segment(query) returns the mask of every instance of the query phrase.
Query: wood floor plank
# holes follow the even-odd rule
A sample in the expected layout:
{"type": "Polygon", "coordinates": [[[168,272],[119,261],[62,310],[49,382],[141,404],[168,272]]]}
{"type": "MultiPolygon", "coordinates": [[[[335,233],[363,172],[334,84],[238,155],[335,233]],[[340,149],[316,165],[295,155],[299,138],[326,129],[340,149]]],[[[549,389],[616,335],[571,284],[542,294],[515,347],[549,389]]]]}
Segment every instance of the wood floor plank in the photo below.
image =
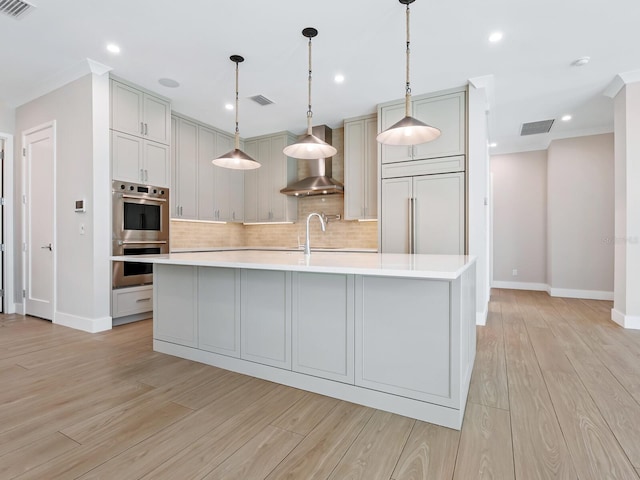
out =
{"type": "Polygon", "coordinates": [[[272,425],[305,436],[339,403],[339,400],[329,397],[312,393],[307,393],[299,401],[272,423],[272,425]]]}
{"type": "Polygon", "coordinates": [[[373,409],[345,402],[340,402],[305,438],[278,466],[267,478],[267,480],[325,480],[334,469],[349,447],[362,430],[374,413],[373,409]]]}
{"type": "Polygon", "coordinates": [[[509,412],[499,409],[468,403],[466,409],[464,423],[464,428],[461,435],[454,475],[454,480],[485,479],[495,479],[505,480],[514,479],[514,471],[509,412]]]}
{"type": "Polygon", "coordinates": [[[171,400],[176,403],[195,410],[202,408],[221,396],[225,393],[229,392],[237,388],[251,379],[251,377],[229,372],[222,371],[221,375],[215,377],[209,381],[197,386],[192,389],[174,396],[171,400]]]}
{"type": "Polygon", "coordinates": [[[575,480],[577,476],[542,375],[540,370],[524,324],[519,318],[505,323],[505,337],[510,399],[510,415],[514,456],[515,476],[519,479],[552,479],[575,480]]]}
{"type": "Polygon", "coordinates": [[[491,311],[488,316],[487,325],[477,331],[477,343],[476,358],[469,390],[469,402],[508,410],[509,405],[502,320],[501,314],[491,311]]]}
{"type": "Polygon", "coordinates": [[[415,420],[385,412],[377,410],[372,416],[330,476],[329,480],[359,479],[364,480],[388,480],[392,473],[413,427],[415,420]]]}
{"type": "Polygon", "coordinates": [[[77,448],[79,444],[57,432],[52,434],[44,436],[36,441],[11,452],[0,457],[0,478],[8,479],[13,478],[49,461],[50,460],[70,450],[77,448]]]}
{"type": "Polygon", "coordinates": [[[461,433],[458,431],[423,422],[417,420],[391,477],[394,480],[448,480],[453,478],[455,463],[461,433]]]}
{"type": "Polygon", "coordinates": [[[248,442],[229,457],[220,465],[202,479],[204,480],[263,480],[280,462],[304,437],[300,435],[274,426],[268,425],[248,442]]]}
{"type": "Polygon", "coordinates": [[[528,330],[559,422],[579,478],[596,480],[626,478],[633,479],[635,472],[628,459],[566,356],[562,354],[566,361],[554,363],[549,360],[553,358],[560,359],[560,355],[549,352],[560,352],[561,348],[554,336],[544,335],[532,328],[528,330]]]}

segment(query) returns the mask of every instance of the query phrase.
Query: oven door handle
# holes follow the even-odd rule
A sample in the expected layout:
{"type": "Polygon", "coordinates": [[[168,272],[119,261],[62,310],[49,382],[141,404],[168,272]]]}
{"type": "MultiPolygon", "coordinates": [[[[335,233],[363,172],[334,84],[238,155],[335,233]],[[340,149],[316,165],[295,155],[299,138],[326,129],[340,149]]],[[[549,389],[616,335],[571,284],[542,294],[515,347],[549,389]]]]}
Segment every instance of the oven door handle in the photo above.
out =
{"type": "Polygon", "coordinates": [[[159,202],[163,203],[167,201],[166,199],[162,198],[153,198],[142,196],[126,194],[121,194],[121,198],[126,198],[130,199],[143,200],[151,202],[159,202]]]}
{"type": "Polygon", "coordinates": [[[145,241],[128,241],[118,240],[118,245],[130,245],[151,244],[158,245],[162,244],[166,244],[169,242],[165,241],[151,241],[153,240],[145,241]]]}

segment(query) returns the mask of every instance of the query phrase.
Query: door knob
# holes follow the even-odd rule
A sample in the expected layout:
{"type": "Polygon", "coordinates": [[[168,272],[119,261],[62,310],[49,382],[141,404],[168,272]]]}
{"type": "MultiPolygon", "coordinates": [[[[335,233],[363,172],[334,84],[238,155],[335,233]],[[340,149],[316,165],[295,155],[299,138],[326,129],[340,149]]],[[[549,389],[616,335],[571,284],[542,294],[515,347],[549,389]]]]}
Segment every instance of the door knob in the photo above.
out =
{"type": "Polygon", "coordinates": [[[41,249],[49,249],[47,250],[52,251],[52,245],[50,242],[49,244],[41,247],[41,249]]]}

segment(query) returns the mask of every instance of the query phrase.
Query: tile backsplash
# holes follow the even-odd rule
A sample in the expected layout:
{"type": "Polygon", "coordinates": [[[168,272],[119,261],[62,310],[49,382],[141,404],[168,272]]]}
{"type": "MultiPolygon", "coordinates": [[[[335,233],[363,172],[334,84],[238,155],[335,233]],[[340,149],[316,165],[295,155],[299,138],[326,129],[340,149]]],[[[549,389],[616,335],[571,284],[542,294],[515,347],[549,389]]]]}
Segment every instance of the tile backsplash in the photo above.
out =
{"type": "MultiPolygon", "coordinates": [[[[307,214],[314,212],[323,212],[328,215],[344,214],[344,198],[341,194],[328,196],[316,196],[298,199],[298,221],[292,224],[254,225],[230,224],[218,224],[203,222],[171,221],[171,249],[219,247],[294,247],[304,242],[307,214]]],[[[311,246],[315,247],[336,248],[378,248],[378,239],[377,222],[339,221],[331,221],[323,234],[318,218],[312,218],[310,225],[311,246]]],[[[333,178],[341,182],[344,182],[343,128],[333,130],[333,145],[339,150],[332,160],[333,178]]],[[[308,176],[308,162],[299,162],[298,179],[308,176]]]]}

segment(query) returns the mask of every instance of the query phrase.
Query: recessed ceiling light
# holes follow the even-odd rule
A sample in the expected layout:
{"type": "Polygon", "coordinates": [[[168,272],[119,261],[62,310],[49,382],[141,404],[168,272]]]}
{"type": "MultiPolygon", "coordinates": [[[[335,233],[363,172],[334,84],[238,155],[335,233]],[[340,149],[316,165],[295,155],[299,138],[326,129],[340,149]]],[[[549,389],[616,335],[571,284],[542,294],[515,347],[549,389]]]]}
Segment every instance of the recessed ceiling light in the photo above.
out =
{"type": "Polygon", "coordinates": [[[572,116],[570,115],[565,115],[561,117],[561,120],[565,122],[567,122],[571,120],[572,118],[572,116]]]}
{"type": "Polygon", "coordinates": [[[502,40],[503,36],[503,33],[499,31],[498,31],[491,33],[489,37],[489,41],[492,43],[496,43],[502,40]]]}
{"type": "Polygon", "coordinates": [[[106,47],[109,52],[115,54],[119,54],[121,50],[119,46],[115,44],[111,43],[106,47]]]}
{"type": "Polygon", "coordinates": [[[234,108],[234,106],[232,104],[228,103],[226,104],[225,105],[225,109],[229,110],[233,110],[234,108]]]}
{"type": "Polygon", "coordinates": [[[159,83],[164,86],[170,88],[175,88],[179,87],[180,83],[175,80],[168,78],[161,78],[160,80],[159,78],[159,83]]]}
{"type": "Polygon", "coordinates": [[[493,142],[494,143],[490,143],[489,146],[490,148],[494,148],[497,147],[497,143],[493,142]]]}
{"type": "Polygon", "coordinates": [[[345,79],[344,75],[340,74],[336,74],[334,78],[335,83],[339,83],[337,84],[343,83],[345,79]]]}
{"type": "Polygon", "coordinates": [[[573,66],[577,66],[578,67],[586,65],[590,62],[590,57],[586,56],[576,59],[571,65],[573,66]]]}

